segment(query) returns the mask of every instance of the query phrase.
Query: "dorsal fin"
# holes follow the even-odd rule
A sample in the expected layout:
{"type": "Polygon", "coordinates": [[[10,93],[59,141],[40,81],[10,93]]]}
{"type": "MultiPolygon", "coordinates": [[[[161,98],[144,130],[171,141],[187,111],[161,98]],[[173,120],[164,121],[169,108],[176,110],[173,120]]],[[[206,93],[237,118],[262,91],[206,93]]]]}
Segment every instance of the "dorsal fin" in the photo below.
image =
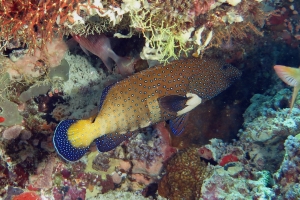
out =
{"type": "Polygon", "coordinates": [[[109,91],[116,83],[112,83],[114,84],[108,85],[107,88],[106,86],[102,92],[101,99],[100,97],[100,102],[98,108],[98,113],[100,111],[104,101],[109,91]]]}

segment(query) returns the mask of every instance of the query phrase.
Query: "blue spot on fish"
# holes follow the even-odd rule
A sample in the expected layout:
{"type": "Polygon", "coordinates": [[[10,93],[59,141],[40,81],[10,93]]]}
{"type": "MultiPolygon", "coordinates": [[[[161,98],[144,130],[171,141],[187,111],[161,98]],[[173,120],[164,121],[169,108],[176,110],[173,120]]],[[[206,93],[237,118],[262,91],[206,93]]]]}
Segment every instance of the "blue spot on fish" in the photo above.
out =
{"type": "Polygon", "coordinates": [[[63,157],[65,160],[70,161],[74,161],[78,160],[88,151],[89,147],[85,148],[77,148],[73,147],[69,140],[68,141],[67,132],[69,128],[73,123],[77,122],[77,120],[65,120],[61,122],[60,122],[55,131],[53,139],[54,146],[56,150],[62,158],[63,157]]]}

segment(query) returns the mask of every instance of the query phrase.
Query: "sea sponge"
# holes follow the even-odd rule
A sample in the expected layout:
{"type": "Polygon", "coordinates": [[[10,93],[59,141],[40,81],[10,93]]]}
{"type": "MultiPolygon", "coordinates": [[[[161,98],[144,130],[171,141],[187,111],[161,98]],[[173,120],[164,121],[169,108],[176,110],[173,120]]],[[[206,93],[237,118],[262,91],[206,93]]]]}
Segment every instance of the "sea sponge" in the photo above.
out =
{"type": "Polygon", "coordinates": [[[14,125],[23,123],[22,122],[23,118],[19,113],[18,109],[18,105],[10,101],[5,98],[1,101],[0,102],[0,117],[2,117],[6,120],[2,122],[1,121],[0,125],[8,127],[14,125]]]}
{"type": "Polygon", "coordinates": [[[25,129],[24,127],[19,125],[15,125],[15,126],[10,127],[5,130],[4,131],[2,135],[3,138],[8,140],[15,139],[19,136],[22,130],[25,129]]]}
{"type": "Polygon", "coordinates": [[[160,195],[169,199],[177,200],[182,199],[199,199],[203,180],[207,178],[210,172],[206,168],[207,164],[200,160],[196,148],[190,148],[186,150],[175,155],[167,164],[166,170],[167,172],[159,184],[158,191],[160,195]]]}
{"type": "Polygon", "coordinates": [[[14,77],[18,77],[23,75],[28,76],[34,77],[38,77],[46,72],[46,67],[52,68],[58,66],[63,58],[68,49],[68,48],[64,41],[61,39],[54,38],[51,42],[47,42],[44,49],[36,49],[33,54],[25,50],[20,53],[19,52],[17,56],[11,52],[10,59],[14,61],[8,68],[7,71],[10,75],[11,79],[14,77]]]}

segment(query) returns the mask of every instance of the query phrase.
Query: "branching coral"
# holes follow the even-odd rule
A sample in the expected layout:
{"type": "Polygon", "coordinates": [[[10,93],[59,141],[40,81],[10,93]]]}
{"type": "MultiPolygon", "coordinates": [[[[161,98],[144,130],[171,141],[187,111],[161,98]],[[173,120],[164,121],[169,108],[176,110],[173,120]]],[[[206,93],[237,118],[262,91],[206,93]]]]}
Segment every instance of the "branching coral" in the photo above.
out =
{"type": "Polygon", "coordinates": [[[75,6],[81,1],[79,0],[62,0],[46,1],[30,0],[26,1],[18,0],[0,0],[0,21],[1,37],[7,40],[12,36],[16,39],[20,39],[32,48],[36,48],[38,46],[37,39],[41,39],[41,44],[45,44],[46,41],[51,41],[53,36],[62,32],[56,24],[61,24],[68,20],[69,13],[75,10],[75,6]]]}

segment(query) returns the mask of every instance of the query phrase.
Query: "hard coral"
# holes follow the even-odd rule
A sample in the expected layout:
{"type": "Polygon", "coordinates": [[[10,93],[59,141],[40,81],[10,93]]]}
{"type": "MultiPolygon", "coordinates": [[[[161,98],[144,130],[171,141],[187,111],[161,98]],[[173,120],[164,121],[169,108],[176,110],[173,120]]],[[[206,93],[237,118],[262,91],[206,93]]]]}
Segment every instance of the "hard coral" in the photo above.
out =
{"type": "Polygon", "coordinates": [[[272,189],[268,187],[270,180],[270,173],[266,171],[256,172],[249,171],[240,163],[230,167],[226,170],[222,167],[218,166],[216,167],[212,167],[212,175],[206,179],[201,188],[201,199],[206,200],[231,199],[239,200],[248,199],[275,199],[275,194],[272,189]]]}
{"type": "Polygon", "coordinates": [[[37,169],[37,174],[35,175],[30,176],[30,181],[29,181],[31,185],[37,188],[47,189],[51,188],[53,183],[52,176],[52,175],[56,162],[55,158],[50,156],[46,162],[42,163],[40,163],[37,169]]]}
{"type": "Polygon", "coordinates": [[[73,200],[85,199],[86,192],[86,188],[78,187],[78,185],[74,185],[69,181],[64,181],[64,186],[60,187],[54,187],[52,191],[54,199],[63,199],[67,200],[68,199],[73,200]]]}
{"type": "Polygon", "coordinates": [[[198,153],[196,148],[191,148],[179,153],[169,161],[168,161],[166,169],[168,171],[159,184],[158,191],[160,195],[169,199],[174,199],[172,200],[181,199],[199,199],[201,187],[204,179],[206,179],[209,173],[206,169],[206,164],[199,159],[198,153]]]}
{"type": "Polygon", "coordinates": [[[295,136],[289,135],[284,144],[285,148],[285,156],[280,168],[274,175],[275,179],[279,186],[277,192],[285,199],[299,199],[300,194],[299,189],[300,188],[296,189],[297,193],[293,193],[293,190],[299,186],[299,175],[300,171],[299,167],[300,161],[300,154],[299,150],[300,146],[300,136],[299,134],[295,136]]]}

